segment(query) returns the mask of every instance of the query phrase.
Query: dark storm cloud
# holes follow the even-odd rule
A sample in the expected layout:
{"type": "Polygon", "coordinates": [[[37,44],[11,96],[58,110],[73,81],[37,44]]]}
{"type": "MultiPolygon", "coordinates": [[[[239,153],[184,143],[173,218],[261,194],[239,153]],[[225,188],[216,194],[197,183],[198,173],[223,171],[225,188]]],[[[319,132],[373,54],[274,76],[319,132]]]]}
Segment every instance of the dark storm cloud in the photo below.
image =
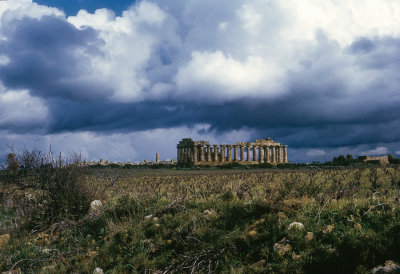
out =
{"type": "Polygon", "coordinates": [[[367,53],[373,50],[374,48],[374,43],[370,40],[367,38],[361,38],[356,41],[354,41],[350,47],[351,51],[354,53],[367,53]]]}
{"type": "Polygon", "coordinates": [[[0,79],[6,87],[14,89],[29,89],[32,94],[45,98],[58,97],[81,98],[85,99],[91,96],[93,88],[98,92],[100,87],[93,80],[86,84],[78,79],[88,71],[88,59],[102,53],[97,49],[101,42],[97,37],[97,33],[91,28],[79,30],[69,23],[62,19],[51,16],[44,16],[40,19],[34,19],[27,17],[9,22],[10,27],[3,28],[7,40],[0,41],[0,52],[4,53],[10,60],[8,64],[0,67],[0,79]]]}

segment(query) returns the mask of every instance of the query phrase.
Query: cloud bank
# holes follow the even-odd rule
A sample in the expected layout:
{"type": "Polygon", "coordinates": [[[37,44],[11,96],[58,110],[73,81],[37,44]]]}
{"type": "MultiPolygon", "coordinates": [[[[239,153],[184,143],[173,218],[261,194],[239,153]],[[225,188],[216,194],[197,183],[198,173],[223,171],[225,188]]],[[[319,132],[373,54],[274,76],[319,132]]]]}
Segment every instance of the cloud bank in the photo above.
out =
{"type": "MultiPolygon", "coordinates": [[[[217,1],[138,1],[118,16],[110,9],[99,9],[92,13],[82,10],[72,16],[66,16],[60,9],[37,4],[29,0],[0,1],[0,128],[3,144],[35,144],[27,139],[42,140],[36,144],[42,147],[49,142],[62,144],[63,136],[68,136],[68,144],[76,149],[84,149],[90,145],[88,139],[99,140],[99,149],[104,150],[102,157],[112,160],[140,160],[155,154],[154,148],[146,139],[159,144],[165,158],[175,157],[175,144],[183,137],[199,137],[223,143],[258,138],[271,137],[288,145],[292,150],[292,161],[324,160],[342,151],[356,153],[383,153],[399,151],[400,126],[399,94],[400,38],[400,3],[391,0],[345,1],[297,1],[289,0],[217,1]],[[107,139],[118,144],[116,148],[103,146],[107,139]],[[164,142],[167,135],[175,137],[164,142]]],[[[93,148],[86,153],[89,160],[100,156],[93,148]]]]}

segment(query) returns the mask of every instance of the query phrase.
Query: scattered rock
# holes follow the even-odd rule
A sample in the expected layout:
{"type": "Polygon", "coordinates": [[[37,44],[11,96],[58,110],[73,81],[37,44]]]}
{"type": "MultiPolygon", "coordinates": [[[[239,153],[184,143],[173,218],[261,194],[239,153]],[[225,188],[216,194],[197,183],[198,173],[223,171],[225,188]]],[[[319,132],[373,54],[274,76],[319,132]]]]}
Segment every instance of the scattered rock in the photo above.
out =
{"type": "Polygon", "coordinates": [[[329,233],[331,233],[333,231],[334,227],[333,225],[328,225],[323,231],[324,234],[329,233]]]}
{"type": "Polygon", "coordinates": [[[292,257],[292,259],[297,260],[301,259],[301,255],[295,254],[293,254],[292,257]]]}
{"type": "Polygon", "coordinates": [[[255,230],[250,230],[248,233],[249,236],[251,237],[255,237],[257,235],[257,231],[255,230]]]}
{"type": "Polygon", "coordinates": [[[217,215],[217,213],[212,209],[210,210],[204,210],[204,212],[203,212],[206,218],[207,217],[212,217],[217,215]]]}
{"type": "Polygon", "coordinates": [[[303,230],[304,229],[304,225],[300,222],[292,222],[288,227],[289,230],[295,229],[299,230],[303,230]]]}
{"type": "Polygon", "coordinates": [[[8,234],[2,234],[4,235],[0,235],[0,247],[4,246],[5,245],[9,242],[10,238],[10,235],[8,234]]]}
{"type": "Polygon", "coordinates": [[[41,250],[43,253],[50,254],[51,250],[47,248],[45,248],[41,250]]]}
{"type": "Polygon", "coordinates": [[[308,241],[312,241],[314,238],[314,234],[311,232],[307,232],[305,236],[305,240],[308,241]]]}
{"type": "Polygon", "coordinates": [[[93,272],[93,274],[104,274],[104,273],[102,269],[98,267],[97,266],[93,272]]]}
{"type": "Polygon", "coordinates": [[[381,265],[373,268],[371,272],[374,274],[383,273],[400,273],[400,266],[394,262],[390,260],[386,261],[384,266],[381,265]]]}
{"type": "Polygon", "coordinates": [[[101,201],[99,200],[96,200],[92,201],[90,206],[91,210],[99,210],[103,205],[101,201]]]}
{"type": "Polygon", "coordinates": [[[292,248],[288,242],[290,242],[285,238],[282,239],[282,240],[274,244],[274,250],[278,255],[282,256],[286,254],[292,250],[292,248]]]}
{"type": "Polygon", "coordinates": [[[47,234],[43,232],[39,233],[37,238],[35,240],[36,243],[40,245],[44,245],[49,243],[50,241],[50,235],[47,234]]]}

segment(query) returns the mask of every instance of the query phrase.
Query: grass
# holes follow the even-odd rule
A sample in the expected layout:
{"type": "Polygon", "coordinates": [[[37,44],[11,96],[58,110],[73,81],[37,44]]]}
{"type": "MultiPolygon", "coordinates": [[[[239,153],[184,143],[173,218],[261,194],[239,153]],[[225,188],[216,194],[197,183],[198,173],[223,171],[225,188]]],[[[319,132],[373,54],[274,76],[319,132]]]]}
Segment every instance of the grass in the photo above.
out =
{"type": "MultiPolygon", "coordinates": [[[[71,218],[51,224],[39,231],[30,230],[28,226],[16,228],[8,227],[6,232],[10,234],[10,242],[0,248],[0,272],[18,268],[25,272],[45,273],[66,272],[91,273],[98,266],[108,273],[146,272],[151,273],[211,273],[364,273],[388,260],[400,262],[398,250],[400,243],[400,168],[396,166],[337,169],[299,170],[163,170],[130,170],[116,169],[92,170],[81,177],[91,194],[81,197],[94,197],[103,201],[104,206],[100,211],[88,213],[81,219],[71,218]],[[292,222],[300,222],[303,226],[292,226],[292,222]]],[[[14,209],[0,210],[0,222],[7,220],[10,212],[19,212],[17,205],[14,209]]],[[[15,193],[15,203],[30,193],[15,193]]],[[[22,222],[27,217],[16,213],[14,217],[22,222]]]]}

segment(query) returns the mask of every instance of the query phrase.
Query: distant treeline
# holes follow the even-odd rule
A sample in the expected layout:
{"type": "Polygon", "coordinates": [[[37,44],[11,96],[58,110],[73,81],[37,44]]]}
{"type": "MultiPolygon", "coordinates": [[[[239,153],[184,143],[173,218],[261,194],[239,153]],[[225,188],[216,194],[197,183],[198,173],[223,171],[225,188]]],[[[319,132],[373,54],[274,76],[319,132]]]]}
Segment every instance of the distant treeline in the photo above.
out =
{"type": "MultiPolygon", "coordinates": [[[[222,169],[220,170],[229,169],[288,169],[311,168],[324,168],[346,166],[356,166],[380,164],[379,160],[370,160],[365,163],[365,157],[354,158],[351,154],[345,155],[340,155],[333,158],[333,160],[322,163],[315,161],[311,163],[282,163],[275,165],[269,163],[251,164],[242,164],[237,162],[233,162],[221,165],[194,165],[190,163],[178,164],[151,163],[140,165],[126,164],[124,165],[112,163],[108,164],[99,164],[87,166],[91,169],[184,169],[197,170],[222,169]]],[[[390,154],[389,153],[388,158],[390,164],[400,164],[400,159],[397,158],[390,154]]]]}

